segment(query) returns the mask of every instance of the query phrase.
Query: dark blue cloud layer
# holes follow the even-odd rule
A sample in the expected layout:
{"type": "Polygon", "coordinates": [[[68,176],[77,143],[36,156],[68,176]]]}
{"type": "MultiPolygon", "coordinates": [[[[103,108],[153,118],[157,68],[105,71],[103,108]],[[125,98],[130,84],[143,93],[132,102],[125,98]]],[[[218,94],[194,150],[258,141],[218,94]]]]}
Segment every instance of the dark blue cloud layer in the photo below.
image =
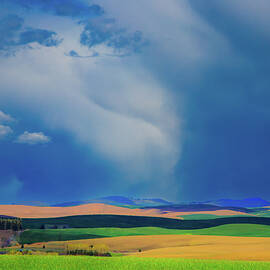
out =
{"type": "Polygon", "coordinates": [[[93,153],[89,149],[75,143],[73,137],[63,132],[59,132],[46,129],[39,119],[38,115],[34,115],[23,106],[11,106],[0,99],[0,108],[9,113],[17,119],[10,125],[14,131],[13,138],[27,130],[30,132],[41,131],[52,138],[52,143],[40,145],[18,144],[13,142],[12,137],[8,140],[0,139],[0,186],[9,186],[11,179],[15,178],[22,183],[21,187],[15,195],[11,198],[0,198],[0,203],[7,203],[33,201],[37,201],[51,203],[74,200],[86,199],[93,197],[106,195],[104,188],[109,186],[113,193],[118,187],[114,187],[110,186],[115,178],[112,166],[99,158],[93,153]]]}
{"type": "MultiPolygon", "coordinates": [[[[147,43],[141,31],[130,32],[126,29],[117,26],[115,19],[94,19],[105,14],[104,9],[98,4],[89,5],[85,1],[74,0],[12,0],[8,4],[15,4],[16,6],[23,7],[26,11],[29,10],[37,9],[41,12],[50,13],[59,16],[66,16],[81,19],[80,23],[84,25],[84,29],[81,34],[80,39],[80,43],[88,48],[92,48],[102,44],[113,49],[113,51],[119,55],[127,55],[140,52],[147,43]]],[[[4,43],[5,47],[13,45],[26,45],[31,42],[37,42],[42,45],[47,46],[57,46],[61,41],[56,37],[56,33],[40,29],[24,31],[20,36],[17,44],[12,40],[10,35],[17,34],[22,27],[23,20],[17,16],[14,15],[4,20],[9,20],[8,24],[17,23],[21,25],[17,25],[18,29],[6,29],[5,32],[9,32],[9,41],[4,43]]],[[[69,55],[75,57],[75,55],[69,55]]]]}
{"type": "Polygon", "coordinates": [[[66,54],[64,55],[76,58],[85,58],[96,57],[100,55],[96,52],[95,51],[92,55],[88,55],[84,56],[78,54],[75,50],[72,50],[70,51],[66,54]]]}
{"type": "Polygon", "coordinates": [[[20,47],[31,43],[36,42],[43,46],[49,47],[58,46],[61,42],[61,38],[60,40],[55,32],[43,29],[23,29],[24,19],[16,15],[8,15],[0,20],[0,51],[4,52],[4,53],[8,54],[15,51],[20,47]]]}
{"type": "Polygon", "coordinates": [[[30,29],[20,33],[20,35],[18,43],[20,45],[25,45],[34,42],[40,43],[39,44],[47,47],[58,46],[61,42],[61,40],[57,38],[57,34],[55,32],[42,29],[30,29]]]}
{"type": "MultiPolygon", "coordinates": [[[[217,1],[213,0],[209,0],[206,6],[204,1],[200,0],[197,1],[192,1],[191,5],[195,11],[199,13],[210,25],[220,33],[221,33],[229,40],[231,45],[236,52],[241,56],[250,58],[253,62],[252,64],[259,65],[257,64],[269,63],[270,59],[270,54],[266,52],[268,49],[268,45],[270,41],[270,37],[267,33],[269,27],[266,23],[263,30],[263,26],[259,24],[256,27],[257,21],[250,16],[250,21],[247,23],[241,14],[238,16],[230,13],[230,9],[224,9],[222,4],[217,1]]],[[[238,1],[243,4],[243,10],[251,8],[252,7],[244,6],[246,1],[240,0],[238,1]]],[[[269,6],[264,8],[269,11],[269,6]]],[[[261,16],[265,16],[263,13],[261,16]]]]}
{"type": "Polygon", "coordinates": [[[138,31],[130,33],[125,29],[118,27],[114,19],[103,19],[101,20],[91,20],[80,22],[84,25],[84,29],[81,34],[80,39],[81,44],[90,48],[97,46],[102,44],[113,49],[117,53],[124,54],[137,53],[141,51],[141,50],[147,43],[143,36],[142,32],[138,31]]]}
{"type": "Polygon", "coordinates": [[[2,50],[6,49],[10,46],[12,46],[16,45],[16,40],[15,40],[18,34],[18,33],[22,28],[24,20],[18,16],[16,15],[8,15],[0,20],[0,50],[2,50]]]}
{"type": "Polygon", "coordinates": [[[108,186],[107,179],[112,179],[108,173],[106,166],[90,155],[75,145],[63,134],[57,134],[53,133],[54,143],[49,145],[37,146],[22,145],[6,142],[2,140],[0,142],[1,151],[0,156],[1,167],[0,176],[0,182],[3,186],[8,185],[11,178],[15,177],[22,183],[22,187],[17,193],[15,198],[6,199],[5,203],[19,202],[30,201],[53,202],[70,201],[71,198],[78,199],[93,197],[104,194],[104,185],[108,186]]]}
{"type": "MultiPolygon", "coordinates": [[[[268,50],[269,38],[263,36],[254,29],[249,29],[237,18],[233,18],[218,6],[217,2],[212,0],[207,2],[198,0],[191,2],[192,8],[218,32],[222,34],[230,45],[234,54],[223,58],[221,49],[219,61],[215,61],[199,70],[198,66],[190,68],[187,72],[169,60],[159,57],[150,59],[149,69],[159,75],[158,77],[178,92],[182,89],[179,104],[183,95],[186,99],[180,115],[185,121],[182,130],[181,144],[183,140],[182,155],[175,172],[175,177],[179,179],[173,188],[181,192],[180,200],[203,200],[227,197],[239,197],[259,196],[270,200],[269,189],[270,165],[269,161],[270,113],[269,48],[268,50]],[[197,74],[198,69],[201,75],[199,80],[191,75],[192,71],[197,74]]],[[[18,200],[23,199],[55,201],[59,197],[59,201],[81,199],[100,195],[104,189],[106,194],[122,194],[121,183],[125,181],[120,174],[103,161],[97,161],[94,154],[89,158],[88,154],[64,135],[50,134],[53,138],[54,143],[45,148],[29,148],[23,144],[19,146],[1,142],[0,161],[1,166],[0,175],[1,183],[13,175],[25,183],[19,194],[18,200]],[[118,185],[114,183],[115,178],[121,178],[118,185]],[[114,187],[109,188],[112,182],[114,187]]],[[[141,33],[129,33],[128,30],[119,29],[114,20],[105,20],[93,21],[85,20],[83,23],[84,29],[81,35],[81,44],[90,48],[103,44],[120,52],[139,51],[145,42],[141,33]]],[[[10,15],[0,22],[0,50],[15,47],[18,42],[24,45],[35,41],[43,45],[56,45],[48,40],[56,34],[23,29],[23,21],[19,16],[10,15]]],[[[76,1],[65,1],[67,7],[57,7],[60,1],[18,1],[28,8],[32,7],[39,8],[60,16],[81,17],[84,9],[71,7],[76,1]]],[[[152,186],[147,183],[143,186],[139,185],[132,195],[136,196],[146,190],[151,194],[152,186]]],[[[30,123],[23,125],[33,127],[33,116],[25,114],[24,119],[29,119],[30,123]]],[[[81,57],[76,51],[70,51],[69,57],[81,57]]],[[[37,127],[38,131],[46,127],[37,127]]],[[[95,16],[102,13],[94,12],[95,16]]]]}
{"type": "MultiPolygon", "coordinates": [[[[234,53],[205,68],[199,81],[185,81],[185,88],[189,90],[185,92],[186,103],[185,110],[186,124],[184,128],[185,135],[181,161],[178,165],[177,174],[180,180],[184,199],[205,200],[212,198],[232,197],[236,198],[257,196],[269,199],[269,189],[270,165],[268,155],[270,148],[269,140],[270,132],[270,87],[269,72],[270,68],[269,37],[261,35],[261,29],[247,27],[240,17],[234,17],[222,9],[217,1],[208,1],[206,6],[204,1],[191,1],[192,8],[214,28],[225,37],[234,53]]],[[[220,50],[220,56],[224,52],[220,50]]]]}
{"type": "Polygon", "coordinates": [[[88,5],[85,1],[77,0],[11,0],[8,2],[12,2],[27,9],[31,9],[36,8],[46,12],[49,12],[53,14],[58,16],[81,17],[86,17],[99,16],[103,14],[104,14],[104,9],[100,6],[95,4],[91,5],[88,5]]]}

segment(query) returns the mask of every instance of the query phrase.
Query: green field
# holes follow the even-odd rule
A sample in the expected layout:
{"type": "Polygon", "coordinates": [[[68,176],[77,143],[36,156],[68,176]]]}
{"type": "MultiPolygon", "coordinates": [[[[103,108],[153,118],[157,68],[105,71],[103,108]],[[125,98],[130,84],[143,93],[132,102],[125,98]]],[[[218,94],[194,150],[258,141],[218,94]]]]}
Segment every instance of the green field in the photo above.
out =
{"type": "Polygon", "coordinates": [[[2,255],[0,258],[0,270],[46,270],[270,270],[270,262],[235,262],[231,261],[197,260],[175,259],[164,259],[142,258],[129,257],[103,258],[99,257],[65,256],[26,256],[19,255],[15,256],[9,255],[2,255]]]}
{"type": "MultiPolygon", "coordinates": [[[[207,220],[221,218],[228,218],[228,216],[224,216],[211,214],[191,214],[189,215],[183,215],[179,216],[181,217],[185,220],[207,220]]],[[[231,215],[233,216],[229,216],[232,217],[248,217],[248,215],[231,215]]],[[[263,215],[260,216],[263,217],[263,215]]]]}
{"type": "Polygon", "coordinates": [[[256,214],[257,217],[270,217],[270,211],[268,210],[266,211],[261,211],[256,214]]]}
{"type": "Polygon", "coordinates": [[[230,236],[257,237],[270,237],[270,226],[266,225],[248,224],[231,224],[227,225],[223,225],[204,229],[188,230],[168,229],[156,227],[148,227],[126,228],[98,228],[64,229],[51,229],[45,230],[37,229],[27,230],[22,233],[20,239],[20,243],[29,243],[55,241],[73,240],[82,239],[88,239],[104,237],[117,237],[121,236],[142,235],[170,235],[174,234],[199,235],[207,235],[230,236]]]}

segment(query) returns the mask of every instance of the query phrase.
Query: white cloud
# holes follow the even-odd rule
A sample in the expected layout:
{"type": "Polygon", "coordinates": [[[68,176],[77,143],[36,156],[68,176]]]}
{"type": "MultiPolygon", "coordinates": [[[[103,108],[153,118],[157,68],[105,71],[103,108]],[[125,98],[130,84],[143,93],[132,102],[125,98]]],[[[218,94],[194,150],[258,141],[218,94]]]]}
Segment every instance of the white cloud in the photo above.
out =
{"type": "Polygon", "coordinates": [[[42,132],[30,133],[26,131],[24,133],[19,136],[18,137],[15,142],[17,143],[26,144],[34,145],[39,144],[45,144],[50,142],[52,140],[47,136],[45,136],[42,132]]]}
{"type": "Polygon", "coordinates": [[[16,58],[3,59],[0,66],[1,82],[3,89],[8,89],[8,96],[3,93],[7,103],[14,100],[15,95],[19,106],[26,108],[39,117],[45,122],[48,128],[65,130],[71,133],[79,142],[84,144],[101,156],[115,163],[117,167],[138,172],[143,175],[147,175],[152,172],[156,172],[156,167],[163,171],[171,170],[178,158],[179,150],[178,136],[179,132],[179,120],[175,113],[175,105],[169,91],[134,59],[129,58],[130,62],[119,58],[77,59],[64,56],[68,39],[58,48],[42,49],[42,53],[38,50],[33,50],[18,54],[16,58]],[[26,61],[31,61],[32,65],[25,68],[26,61]],[[17,80],[11,80],[14,75],[17,80]]]}
{"type": "MultiPolygon", "coordinates": [[[[181,100],[174,101],[175,96],[168,82],[164,82],[155,72],[155,67],[164,68],[169,75],[178,71],[177,76],[191,76],[186,70],[189,64],[198,67],[211,60],[215,50],[220,51],[226,44],[222,36],[217,33],[206,23],[193,13],[187,1],[168,0],[165,4],[163,0],[133,2],[121,0],[110,1],[102,0],[103,5],[110,16],[117,18],[119,25],[132,31],[141,30],[150,43],[146,53],[125,58],[107,57],[89,58],[85,59],[65,57],[64,53],[74,50],[82,55],[87,55],[87,49],[79,45],[79,37],[83,26],[74,24],[66,18],[57,18],[57,25],[55,29],[50,24],[50,28],[65,38],[63,42],[58,48],[44,48],[19,52],[15,58],[2,59],[0,66],[2,96],[8,103],[16,99],[17,105],[30,111],[46,123],[47,128],[64,130],[74,135],[76,140],[109,161],[119,168],[138,172],[143,177],[133,177],[137,179],[155,179],[150,175],[154,173],[167,179],[180,156],[181,148],[181,117],[176,113],[181,100]],[[25,62],[31,62],[31,65],[25,66],[25,62]],[[136,14],[141,14],[139,19],[136,14]]],[[[46,23],[55,23],[54,19],[46,20],[43,15],[42,20],[38,20],[38,27],[48,29],[46,23]]],[[[31,25],[31,16],[27,23],[31,25]]],[[[194,77],[199,74],[191,73],[194,77]]]]}
{"type": "Polygon", "coordinates": [[[1,125],[0,126],[0,139],[5,137],[10,134],[14,132],[13,131],[9,126],[1,125]]]}
{"type": "Polygon", "coordinates": [[[11,115],[6,114],[2,111],[0,109],[0,123],[7,122],[11,122],[15,120],[10,116],[11,115]]]}
{"type": "Polygon", "coordinates": [[[226,39],[196,13],[191,9],[189,1],[185,0],[167,0],[166,2],[163,0],[141,0],[133,1],[117,0],[113,1],[107,0],[101,0],[102,5],[104,5],[106,11],[113,16],[116,17],[119,24],[130,27],[134,30],[141,30],[150,41],[150,45],[145,56],[160,65],[162,58],[164,64],[169,61],[171,69],[177,63],[178,68],[183,67],[186,69],[191,66],[194,70],[194,65],[200,65],[209,63],[219,55],[221,50],[224,51],[228,49],[228,45],[226,39]]]}

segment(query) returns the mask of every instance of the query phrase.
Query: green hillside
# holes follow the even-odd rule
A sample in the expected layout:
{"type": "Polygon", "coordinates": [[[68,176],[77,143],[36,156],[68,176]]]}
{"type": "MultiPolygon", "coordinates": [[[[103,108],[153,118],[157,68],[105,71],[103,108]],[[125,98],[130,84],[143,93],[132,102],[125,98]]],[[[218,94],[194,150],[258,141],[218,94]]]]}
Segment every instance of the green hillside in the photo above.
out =
{"type": "MultiPolygon", "coordinates": [[[[179,216],[181,217],[185,220],[205,220],[221,218],[227,218],[229,217],[224,215],[225,216],[210,214],[205,214],[201,213],[203,214],[197,214],[183,215],[179,216]]],[[[228,216],[230,217],[250,217],[247,215],[231,215],[233,216],[228,216]]],[[[260,216],[263,217],[263,215],[260,216]]]]}
{"type": "Polygon", "coordinates": [[[248,224],[230,224],[228,225],[223,225],[215,227],[202,229],[190,230],[167,229],[163,228],[155,227],[148,227],[126,228],[91,228],[69,229],[48,229],[50,230],[33,229],[24,231],[21,235],[20,240],[21,243],[33,243],[37,242],[58,241],[70,240],[87,239],[106,237],[133,236],[131,235],[172,235],[174,234],[179,235],[183,234],[188,235],[208,235],[231,236],[256,237],[270,237],[270,226],[266,225],[248,224]]]}

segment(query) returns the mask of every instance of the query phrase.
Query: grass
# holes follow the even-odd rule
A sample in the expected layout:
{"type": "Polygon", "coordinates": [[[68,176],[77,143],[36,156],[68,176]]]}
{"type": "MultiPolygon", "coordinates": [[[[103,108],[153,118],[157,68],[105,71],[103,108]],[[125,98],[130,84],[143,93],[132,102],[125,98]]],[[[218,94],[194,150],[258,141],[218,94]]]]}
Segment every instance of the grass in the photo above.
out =
{"type": "MultiPolygon", "coordinates": [[[[183,215],[179,216],[181,217],[185,220],[207,220],[220,218],[224,218],[228,217],[228,216],[224,216],[212,214],[192,214],[188,215],[183,215]]],[[[231,217],[242,217],[246,215],[232,215],[234,216],[230,216],[231,217]]]]}
{"type": "Polygon", "coordinates": [[[168,229],[156,227],[148,227],[126,228],[91,228],[69,229],[55,229],[43,230],[39,229],[27,230],[22,233],[20,237],[20,243],[25,243],[29,244],[38,242],[59,241],[100,238],[103,237],[136,236],[137,235],[206,235],[229,236],[258,237],[270,237],[270,226],[266,225],[250,224],[230,224],[228,225],[223,225],[209,228],[193,230],[188,230],[168,229]]]}
{"type": "MultiPolygon", "coordinates": [[[[225,236],[229,236],[250,237],[270,237],[270,226],[266,225],[250,224],[231,224],[227,225],[223,225],[215,227],[203,229],[196,230],[192,230],[191,233],[193,235],[208,235],[225,236]]],[[[185,231],[188,232],[190,231],[185,231]]]]}
{"type": "Polygon", "coordinates": [[[19,270],[23,269],[32,270],[78,270],[176,270],[174,269],[181,270],[270,270],[270,262],[244,262],[232,261],[198,260],[177,259],[147,258],[121,257],[109,258],[72,256],[20,256],[2,255],[0,258],[0,270],[19,270]]]}
{"type": "Polygon", "coordinates": [[[266,211],[261,211],[256,214],[256,216],[261,217],[270,217],[270,211],[268,210],[266,211]]]}
{"type": "Polygon", "coordinates": [[[97,238],[106,237],[107,236],[93,234],[87,229],[48,229],[44,230],[38,229],[34,229],[32,230],[28,230],[21,233],[20,237],[18,242],[21,244],[27,244],[39,242],[60,241],[74,240],[85,239],[93,239],[97,238]]]}

